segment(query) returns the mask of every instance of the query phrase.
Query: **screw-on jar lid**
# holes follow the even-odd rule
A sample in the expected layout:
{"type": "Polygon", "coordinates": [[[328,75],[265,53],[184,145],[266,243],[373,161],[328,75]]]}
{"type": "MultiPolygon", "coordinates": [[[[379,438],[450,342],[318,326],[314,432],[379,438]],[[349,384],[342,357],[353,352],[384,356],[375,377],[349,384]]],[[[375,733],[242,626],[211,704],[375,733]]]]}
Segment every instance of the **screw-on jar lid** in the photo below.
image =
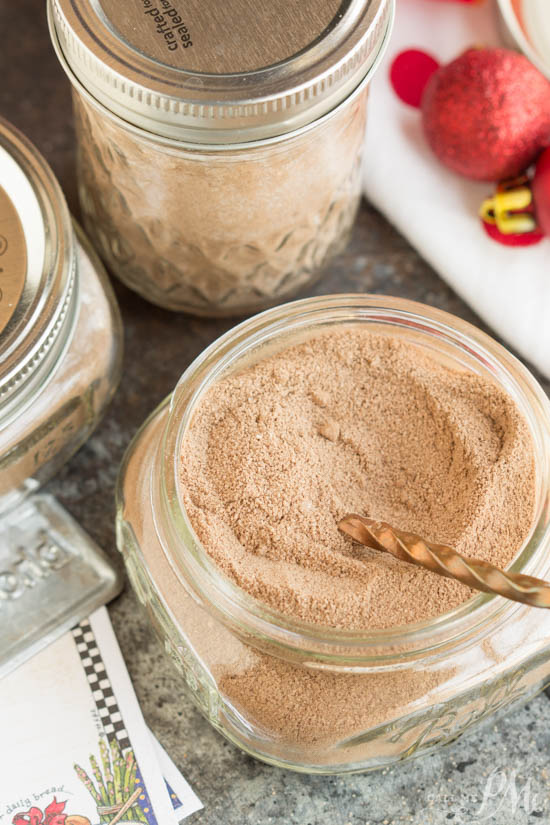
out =
{"type": "Polygon", "coordinates": [[[37,384],[53,365],[65,342],[74,288],[74,253],[70,217],[61,191],[51,171],[43,159],[23,136],[5,121],[0,118],[0,422],[16,397],[20,399],[20,390],[37,384]]]}
{"type": "Polygon", "coordinates": [[[161,136],[199,143],[236,143],[272,137],[293,131],[323,116],[343,100],[363,81],[382,53],[391,26],[394,0],[203,0],[50,0],[49,10],[52,38],[68,71],[100,103],[129,122],[161,136]]]}

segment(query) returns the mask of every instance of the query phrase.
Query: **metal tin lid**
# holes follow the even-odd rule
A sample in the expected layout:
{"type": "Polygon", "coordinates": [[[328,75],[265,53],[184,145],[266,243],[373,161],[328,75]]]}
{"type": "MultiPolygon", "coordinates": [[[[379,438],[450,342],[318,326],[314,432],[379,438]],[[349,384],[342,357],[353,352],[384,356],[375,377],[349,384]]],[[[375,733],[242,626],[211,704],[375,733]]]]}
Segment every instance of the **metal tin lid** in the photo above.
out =
{"type": "Polygon", "coordinates": [[[49,0],[51,36],[69,70],[94,98],[128,122],[161,136],[192,142],[221,144],[257,140],[284,134],[313,122],[344,100],[365,78],[381,54],[391,26],[394,0],[241,0],[133,0],[124,4],[117,0],[49,0]]]}
{"type": "Polygon", "coordinates": [[[25,499],[20,505],[4,515],[0,521],[0,679],[16,668],[101,606],[118,594],[121,588],[121,579],[99,548],[64,509],[50,495],[38,494],[25,499]]]}
{"type": "Polygon", "coordinates": [[[498,0],[500,15],[505,27],[505,35],[512,46],[522,51],[529,60],[544,74],[550,79],[550,3],[546,0],[498,0]]]}
{"type": "Polygon", "coordinates": [[[0,423],[4,422],[6,414],[22,396],[22,391],[34,387],[53,366],[66,340],[72,307],[71,298],[74,292],[74,251],[70,218],[62,193],[51,171],[43,159],[23,136],[5,121],[0,118],[0,423]]]}

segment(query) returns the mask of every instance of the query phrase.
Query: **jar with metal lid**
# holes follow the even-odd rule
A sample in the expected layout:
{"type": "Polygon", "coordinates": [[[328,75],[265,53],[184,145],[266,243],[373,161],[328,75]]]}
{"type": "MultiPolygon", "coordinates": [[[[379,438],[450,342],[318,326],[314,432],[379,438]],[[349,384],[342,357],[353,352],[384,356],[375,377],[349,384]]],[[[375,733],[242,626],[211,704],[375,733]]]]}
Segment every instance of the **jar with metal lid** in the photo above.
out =
{"type": "MultiPolygon", "coordinates": [[[[479,593],[433,617],[396,626],[350,629],[302,619],[288,608],[285,612],[236,583],[229,564],[222,570],[199,537],[182,490],[185,440],[213,388],[295,344],[306,349],[317,336],[349,329],[374,333],[413,347],[454,371],[469,372],[493,383],[511,399],[524,417],[534,448],[536,502],[511,569],[550,578],[550,402],[529,372],[501,346],[470,325],[446,313],[402,299],[363,295],[337,295],[294,302],[252,318],[222,336],[191,364],[168,399],[147,420],[128,449],[120,474],[117,495],[117,539],[132,583],[154,629],[182,677],[182,685],[213,726],[242,749],[270,763],[301,771],[333,773],[370,769],[425,753],[450,741],[487,718],[534,694],[550,679],[550,613],[479,593]]],[[[260,579],[259,593],[270,592],[269,570],[273,570],[269,520],[258,517],[265,531],[265,547],[256,548],[258,560],[266,555],[267,575],[260,579]]],[[[201,525],[220,524],[215,505],[217,493],[199,477],[196,488],[207,490],[201,525]]],[[[259,496],[249,469],[249,454],[240,452],[241,470],[251,503],[259,496]]],[[[283,588],[304,575],[303,567],[288,564],[280,573],[283,588]]],[[[224,550],[237,547],[230,527],[216,533],[224,550]]],[[[333,570],[335,592],[345,591],[345,576],[333,570]]],[[[210,457],[208,439],[200,435],[194,443],[210,457]]],[[[216,417],[220,428],[231,415],[223,406],[216,417]]],[[[238,549],[225,555],[238,567],[240,558],[238,549]]],[[[254,564],[248,579],[255,580],[259,568],[254,564]]],[[[300,512],[300,501],[288,506],[300,512]]],[[[268,441],[275,453],[276,436],[268,441]]]]}
{"type": "Polygon", "coordinates": [[[0,659],[0,672],[10,669],[117,591],[116,576],[95,545],[51,496],[36,492],[90,436],[115,390],[120,375],[122,347],[121,319],[107,276],[84,234],[72,221],[62,193],[53,173],[33,146],[7,122],[0,120],[0,659]]]}
{"type": "Polygon", "coordinates": [[[252,3],[242,0],[221,3],[139,0],[129,5],[111,0],[49,0],[50,33],[59,58],[72,83],[78,146],[77,164],[80,196],[86,229],[112,271],[129,286],[159,306],[209,316],[248,313],[279,302],[308,285],[347,240],[359,203],[361,162],[367,102],[367,85],[389,40],[394,0],[313,0],[252,3]]]}

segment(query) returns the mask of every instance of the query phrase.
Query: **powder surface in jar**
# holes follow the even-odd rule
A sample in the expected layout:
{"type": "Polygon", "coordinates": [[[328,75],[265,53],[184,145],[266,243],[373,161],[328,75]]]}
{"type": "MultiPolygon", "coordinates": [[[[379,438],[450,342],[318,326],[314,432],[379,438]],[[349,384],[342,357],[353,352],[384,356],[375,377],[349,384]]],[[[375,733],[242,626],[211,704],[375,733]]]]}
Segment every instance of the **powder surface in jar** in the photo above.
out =
{"type": "Polygon", "coordinates": [[[182,442],[180,479],[183,501],[198,537],[220,570],[249,594],[291,617],[343,629],[385,628],[430,618],[456,606],[473,595],[465,586],[351,542],[336,529],[339,518],[352,511],[383,520],[437,542],[448,543],[460,552],[507,567],[529,533],[535,510],[534,446],[526,423],[512,398],[489,379],[464,369],[450,368],[411,343],[351,327],[320,334],[306,343],[292,346],[216,383],[201,400],[182,442]]]}

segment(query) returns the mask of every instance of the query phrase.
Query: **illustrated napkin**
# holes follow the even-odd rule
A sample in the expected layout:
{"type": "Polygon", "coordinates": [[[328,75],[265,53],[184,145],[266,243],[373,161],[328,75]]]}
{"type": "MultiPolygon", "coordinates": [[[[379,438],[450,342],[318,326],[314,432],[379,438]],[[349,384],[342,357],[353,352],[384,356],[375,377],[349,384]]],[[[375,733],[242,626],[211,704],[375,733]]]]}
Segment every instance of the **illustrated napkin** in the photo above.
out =
{"type": "Polygon", "coordinates": [[[105,607],[103,607],[0,681],[0,726],[3,736],[0,777],[0,825],[130,825],[174,825],[202,805],[146,727],[105,607]],[[166,783],[160,768],[170,774],[166,783]]]}
{"type": "Polygon", "coordinates": [[[151,732],[151,737],[159,765],[161,771],[177,818],[180,823],[188,816],[203,807],[202,803],[194,791],[181,774],[167,753],[151,732]]]}
{"type": "Polygon", "coordinates": [[[420,112],[403,104],[393,92],[388,77],[389,68],[395,55],[407,48],[421,48],[431,53],[442,63],[448,62],[472,45],[500,45],[496,13],[492,0],[474,4],[439,2],[435,0],[397,0],[396,23],[387,53],[372,83],[367,127],[364,191],[369,200],[385,215],[449,284],[492,328],[524,357],[550,378],[550,238],[532,247],[503,247],[486,236],[477,216],[480,203],[494,192],[494,184],[473,182],[460,177],[441,165],[431,152],[423,136],[420,112]]]}

